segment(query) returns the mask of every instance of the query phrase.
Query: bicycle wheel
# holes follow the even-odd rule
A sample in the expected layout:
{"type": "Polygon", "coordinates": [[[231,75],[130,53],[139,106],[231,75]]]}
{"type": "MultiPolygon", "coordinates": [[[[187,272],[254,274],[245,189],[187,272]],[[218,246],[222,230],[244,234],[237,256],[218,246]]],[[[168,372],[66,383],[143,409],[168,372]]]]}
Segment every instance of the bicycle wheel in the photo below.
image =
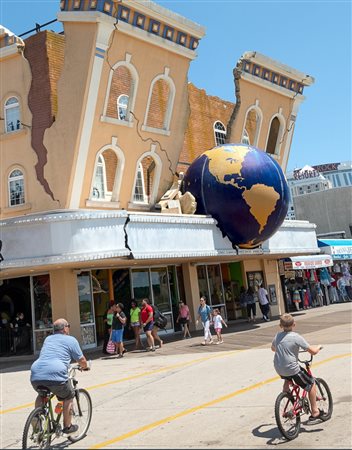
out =
{"type": "Polygon", "coordinates": [[[333,401],[331,392],[329,387],[325,380],[319,378],[315,378],[316,383],[317,395],[316,393],[317,401],[317,407],[325,413],[320,417],[324,421],[328,420],[331,418],[333,410],[333,401]]]}
{"type": "Polygon", "coordinates": [[[75,396],[73,400],[72,408],[71,412],[72,416],[72,424],[78,425],[78,429],[76,433],[69,434],[68,439],[72,442],[76,442],[83,438],[86,434],[90,425],[92,414],[92,403],[91,398],[88,392],[84,389],[78,389],[75,396]]]}
{"type": "Polygon", "coordinates": [[[291,440],[295,439],[298,435],[300,430],[300,414],[295,414],[294,407],[294,401],[293,396],[286,392],[281,392],[278,396],[275,403],[275,416],[277,425],[281,433],[286,439],[291,440]]]}
{"type": "Polygon", "coordinates": [[[26,421],[24,428],[22,440],[22,449],[30,449],[39,448],[41,449],[50,448],[51,440],[51,434],[49,424],[49,420],[45,413],[44,408],[38,407],[31,412],[26,421]]]}

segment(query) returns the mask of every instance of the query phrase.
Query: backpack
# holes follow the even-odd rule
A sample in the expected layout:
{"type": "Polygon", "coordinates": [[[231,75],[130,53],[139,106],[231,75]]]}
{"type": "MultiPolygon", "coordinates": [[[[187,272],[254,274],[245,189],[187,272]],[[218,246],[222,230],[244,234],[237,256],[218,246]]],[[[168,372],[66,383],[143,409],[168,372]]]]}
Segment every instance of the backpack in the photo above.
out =
{"type": "Polygon", "coordinates": [[[157,327],[164,330],[167,324],[167,319],[159,310],[156,305],[151,305],[153,309],[153,319],[154,323],[157,327]]]}

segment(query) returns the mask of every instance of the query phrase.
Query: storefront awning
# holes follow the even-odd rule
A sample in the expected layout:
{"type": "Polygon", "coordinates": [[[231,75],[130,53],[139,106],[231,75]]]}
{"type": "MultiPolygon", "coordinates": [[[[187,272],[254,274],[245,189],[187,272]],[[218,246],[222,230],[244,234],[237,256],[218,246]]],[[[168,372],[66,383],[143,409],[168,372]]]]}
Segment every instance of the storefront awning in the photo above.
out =
{"type": "Polygon", "coordinates": [[[322,253],[326,254],[331,255],[334,260],[352,260],[352,239],[318,239],[318,247],[320,247],[322,253]]]}
{"type": "Polygon", "coordinates": [[[285,270],[294,270],[313,269],[326,267],[333,266],[333,258],[329,255],[308,255],[306,256],[292,257],[284,259],[284,266],[285,270]]]}

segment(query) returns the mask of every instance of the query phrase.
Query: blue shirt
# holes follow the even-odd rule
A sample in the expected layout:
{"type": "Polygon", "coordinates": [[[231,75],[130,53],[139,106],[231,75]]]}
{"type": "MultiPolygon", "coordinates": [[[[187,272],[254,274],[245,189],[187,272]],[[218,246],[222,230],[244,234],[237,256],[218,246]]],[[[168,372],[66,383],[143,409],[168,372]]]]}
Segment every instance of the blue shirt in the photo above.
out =
{"type": "Polygon", "coordinates": [[[72,336],[59,333],[55,333],[55,334],[48,336],[45,340],[38,359],[31,365],[31,381],[48,381],[62,383],[68,381],[68,369],[72,360],[76,361],[83,357],[83,354],[77,339],[72,336]]]}
{"type": "Polygon", "coordinates": [[[200,314],[201,320],[204,323],[209,320],[210,320],[209,318],[211,311],[211,309],[209,305],[205,305],[204,307],[199,306],[198,311],[199,316],[200,314]]]}

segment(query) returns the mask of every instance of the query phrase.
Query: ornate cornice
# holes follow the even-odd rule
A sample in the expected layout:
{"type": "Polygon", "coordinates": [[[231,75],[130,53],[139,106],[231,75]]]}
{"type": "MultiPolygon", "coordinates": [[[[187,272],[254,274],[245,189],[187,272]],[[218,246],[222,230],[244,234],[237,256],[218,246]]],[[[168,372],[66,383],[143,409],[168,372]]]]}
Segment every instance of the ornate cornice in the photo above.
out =
{"type": "Polygon", "coordinates": [[[120,24],[128,24],[137,31],[143,31],[150,36],[158,37],[170,43],[193,52],[197,49],[200,39],[205,35],[205,29],[199,25],[177,14],[150,1],[125,1],[115,2],[112,0],[75,0],[71,1],[65,0],[61,0],[60,5],[61,12],[99,12],[118,20],[120,24]]]}

